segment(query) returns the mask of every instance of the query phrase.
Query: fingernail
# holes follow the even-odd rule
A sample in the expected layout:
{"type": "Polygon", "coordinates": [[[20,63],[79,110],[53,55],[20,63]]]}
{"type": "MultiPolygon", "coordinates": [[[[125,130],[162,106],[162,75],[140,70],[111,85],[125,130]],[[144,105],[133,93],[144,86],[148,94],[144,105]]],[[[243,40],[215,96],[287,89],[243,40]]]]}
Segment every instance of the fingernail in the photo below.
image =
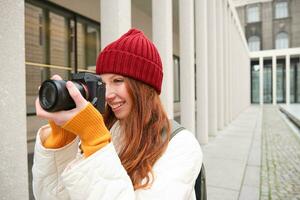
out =
{"type": "Polygon", "coordinates": [[[67,81],[66,86],[69,88],[73,86],[73,83],[71,81],[67,81]]]}

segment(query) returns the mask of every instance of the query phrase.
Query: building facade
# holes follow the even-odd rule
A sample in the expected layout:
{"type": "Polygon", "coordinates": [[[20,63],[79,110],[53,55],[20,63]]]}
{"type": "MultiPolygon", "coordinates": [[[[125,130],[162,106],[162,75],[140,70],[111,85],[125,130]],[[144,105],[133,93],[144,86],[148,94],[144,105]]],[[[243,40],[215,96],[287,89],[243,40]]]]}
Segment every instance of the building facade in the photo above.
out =
{"type": "Polygon", "coordinates": [[[234,1],[245,35],[251,54],[251,103],[271,103],[275,104],[280,103],[300,103],[300,67],[299,63],[300,31],[300,1],[296,0],[248,0],[246,1],[236,0],[234,1]]]}
{"type": "MultiPolygon", "coordinates": [[[[28,144],[28,150],[21,145],[15,147],[12,136],[20,134],[19,130],[13,129],[12,125],[5,128],[3,150],[0,155],[10,154],[14,145],[13,153],[26,152],[32,156],[34,142],[37,129],[47,121],[36,118],[34,104],[40,83],[55,74],[59,74],[65,79],[69,79],[72,72],[85,71],[94,72],[96,58],[100,50],[132,27],[140,29],[153,41],[161,55],[164,71],[164,77],[161,98],[169,118],[180,120],[181,124],[194,133],[200,144],[208,144],[208,136],[214,136],[231,122],[246,108],[250,105],[250,57],[246,41],[236,12],[231,0],[163,0],[142,1],[138,0],[51,0],[47,1],[33,0],[11,1],[1,2],[1,26],[7,28],[0,30],[0,38],[7,37],[5,41],[1,39],[1,54],[9,58],[14,55],[14,59],[1,59],[1,75],[6,71],[10,71],[0,82],[6,88],[0,92],[1,97],[12,93],[16,90],[25,92],[25,97],[16,102],[6,99],[2,100],[0,105],[11,107],[13,111],[23,116],[25,109],[27,114],[23,118],[26,123],[20,123],[26,131],[20,133],[28,139],[22,141],[28,144]],[[12,82],[14,69],[19,73],[19,81],[12,82]],[[23,27],[17,34],[6,34],[15,33],[14,24],[23,27]],[[14,49],[19,53],[14,54],[14,49]],[[25,42],[14,42],[21,40],[25,42]],[[24,109],[15,109],[20,107],[24,109]]],[[[27,172],[27,165],[20,164],[18,157],[13,161],[21,172],[26,171],[25,175],[12,168],[3,165],[6,175],[2,182],[10,181],[11,177],[23,176],[26,181],[26,176],[31,174],[27,172]]],[[[0,188],[9,199],[17,195],[12,183],[0,188]]],[[[12,117],[9,109],[0,115],[2,124],[11,124],[16,119],[12,117]]],[[[19,123],[23,121],[18,118],[19,123]]]]}

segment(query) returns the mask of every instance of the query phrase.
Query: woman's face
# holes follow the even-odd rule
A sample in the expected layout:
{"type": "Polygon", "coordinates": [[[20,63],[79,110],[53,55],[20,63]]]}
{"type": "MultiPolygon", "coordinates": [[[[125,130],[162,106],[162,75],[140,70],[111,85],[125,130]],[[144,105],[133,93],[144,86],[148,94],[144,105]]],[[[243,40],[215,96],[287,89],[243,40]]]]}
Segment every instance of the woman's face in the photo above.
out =
{"type": "Polygon", "coordinates": [[[109,106],[110,106],[115,115],[117,119],[121,120],[127,117],[131,111],[132,107],[132,100],[129,94],[125,83],[125,77],[117,74],[103,74],[99,76],[101,76],[102,80],[106,85],[106,101],[108,105],[109,106]]]}

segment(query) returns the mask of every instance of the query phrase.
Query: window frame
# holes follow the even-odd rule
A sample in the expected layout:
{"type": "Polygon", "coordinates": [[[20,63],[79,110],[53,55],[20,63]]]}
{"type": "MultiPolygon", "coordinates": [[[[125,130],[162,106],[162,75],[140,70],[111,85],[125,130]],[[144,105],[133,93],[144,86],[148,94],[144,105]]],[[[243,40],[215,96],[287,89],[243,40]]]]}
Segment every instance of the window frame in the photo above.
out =
{"type": "Polygon", "coordinates": [[[285,49],[290,47],[289,41],[290,43],[289,38],[290,38],[288,33],[284,31],[282,31],[278,32],[275,36],[275,49],[285,49]],[[278,40],[280,39],[281,40],[281,44],[283,39],[287,39],[287,46],[285,47],[286,46],[280,47],[282,46],[277,46],[279,41],[278,40]],[[284,38],[282,36],[282,38],[277,38],[281,35],[285,35],[288,37],[284,38]]]}
{"type": "Polygon", "coordinates": [[[288,1],[274,1],[274,8],[273,6],[274,14],[273,12],[274,16],[274,19],[281,19],[288,18],[289,16],[289,5],[288,1]],[[281,8],[285,8],[283,7],[279,7],[277,6],[281,4],[286,4],[286,10],[284,11],[281,10],[281,12],[279,12],[279,10],[277,9],[281,8]],[[279,13],[283,13],[286,12],[286,15],[281,15],[283,14],[279,15],[281,14],[279,13]]]}
{"type": "MultiPolygon", "coordinates": [[[[261,49],[261,37],[260,37],[257,35],[251,35],[248,39],[248,46],[250,51],[260,51],[261,49]],[[258,42],[259,46],[258,44],[258,50],[253,50],[249,47],[251,47],[250,42],[251,38],[256,38],[254,39],[258,38],[258,39],[259,44],[258,42]]],[[[257,42],[258,41],[251,41],[253,42],[257,42]]]]}
{"type": "MultiPolygon", "coordinates": [[[[246,6],[246,22],[249,23],[256,23],[261,21],[260,5],[261,4],[256,3],[255,4],[251,4],[246,6]],[[256,17],[249,17],[250,15],[251,8],[252,10],[253,8],[252,12],[255,9],[257,9],[257,16],[256,18],[258,19],[256,19],[252,20],[254,19],[251,19],[256,17]]],[[[251,16],[254,15],[253,13],[251,16]]]]}

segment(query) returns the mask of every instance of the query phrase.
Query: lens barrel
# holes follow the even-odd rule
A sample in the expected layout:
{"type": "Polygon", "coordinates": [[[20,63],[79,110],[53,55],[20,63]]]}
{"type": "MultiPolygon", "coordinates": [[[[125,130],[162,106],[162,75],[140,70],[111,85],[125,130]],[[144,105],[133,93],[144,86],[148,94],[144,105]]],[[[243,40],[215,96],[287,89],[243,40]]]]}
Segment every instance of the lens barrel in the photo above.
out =
{"type": "MultiPolygon", "coordinates": [[[[42,83],[42,84],[39,91],[39,98],[40,104],[43,109],[47,111],[52,112],[63,110],[69,110],[76,107],[75,103],[69,94],[69,93],[66,87],[66,81],[64,80],[47,80],[42,83]]],[[[85,90],[85,88],[81,83],[73,81],[74,85],[78,88],[83,97],[86,98],[87,94],[85,90]]]]}

